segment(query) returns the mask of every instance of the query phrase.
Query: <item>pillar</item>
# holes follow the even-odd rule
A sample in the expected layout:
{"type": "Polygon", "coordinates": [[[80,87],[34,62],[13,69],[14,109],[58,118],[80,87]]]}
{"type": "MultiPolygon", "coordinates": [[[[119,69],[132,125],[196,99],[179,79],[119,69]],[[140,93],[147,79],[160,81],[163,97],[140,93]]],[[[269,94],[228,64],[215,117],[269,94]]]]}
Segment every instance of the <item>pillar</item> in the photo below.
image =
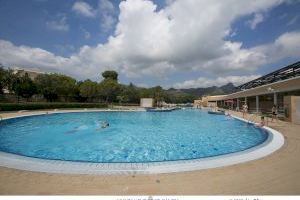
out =
{"type": "Polygon", "coordinates": [[[260,112],[259,111],[259,96],[256,96],[256,113],[260,112]]]}
{"type": "Polygon", "coordinates": [[[239,98],[237,98],[237,105],[235,106],[237,106],[236,110],[239,111],[239,98]]]}
{"type": "Polygon", "coordinates": [[[277,94],[278,93],[274,92],[274,99],[273,97],[274,101],[274,105],[278,106],[277,103],[277,94]]]}

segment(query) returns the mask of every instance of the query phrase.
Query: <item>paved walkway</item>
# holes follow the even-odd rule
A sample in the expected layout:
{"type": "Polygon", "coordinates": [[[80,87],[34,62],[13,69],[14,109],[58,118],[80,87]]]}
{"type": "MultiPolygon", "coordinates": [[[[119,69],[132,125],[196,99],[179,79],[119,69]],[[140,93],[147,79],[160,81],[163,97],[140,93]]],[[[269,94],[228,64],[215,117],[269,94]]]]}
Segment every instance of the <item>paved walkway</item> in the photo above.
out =
{"type": "MultiPolygon", "coordinates": [[[[255,195],[300,195],[300,126],[286,122],[279,121],[278,123],[269,123],[269,126],[281,132],[285,137],[285,144],[280,150],[262,159],[236,165],[226,167],[189,172],[153,175],[121,176],[100,176],[52,174],[23,171],[5,168],[0,168],[0,194],[44,194],[84,194],[113,195],[138,195],[142,194],[149,195],[213,195],[217,194],[224,195],[255,195]]],[[[20,113],[11,113],[7,114],[1,114],[3,117],[10,116],[20,115],[20,113]]],[[[233,115],[241,116],[241,113],[232,112],[233,115]]]]}

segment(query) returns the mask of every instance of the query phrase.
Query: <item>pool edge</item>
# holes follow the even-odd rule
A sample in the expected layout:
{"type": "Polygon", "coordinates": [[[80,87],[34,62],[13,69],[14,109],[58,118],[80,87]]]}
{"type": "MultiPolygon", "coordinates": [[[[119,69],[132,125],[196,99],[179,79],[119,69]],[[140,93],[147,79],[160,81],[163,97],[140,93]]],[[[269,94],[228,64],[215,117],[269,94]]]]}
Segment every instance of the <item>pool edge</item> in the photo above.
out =
{"type": "MultiPolygon", "coordinates": [[[[170,161],[150,163],[90,163],[66,161],[48,160],[44,159],[32,158],[4,152],[0,152],[0,166],[10,168],[29,171],[49,173],[70,174],[79,174],[102,175],[120,175],[143,174],[152,174],[169,173],[189,171],[229,166],[263,158],[273,153],[281,148],[284,143],[284,138],[280,132],[268,127],[262,127],[269,135],[267,140],[261,144],[246,150],[234,153],[206,158],[188,160],[170,161]]],[[[233,116],[235,119],[243,121],[247,123],[253,123],[239,117],[233,116]]],[[[42,114],[38,113],[38,114],[27,115],[5,118],[8,119],[42,114]]],[[[82,112],[90,112],[85,110],[82,112]]]]}

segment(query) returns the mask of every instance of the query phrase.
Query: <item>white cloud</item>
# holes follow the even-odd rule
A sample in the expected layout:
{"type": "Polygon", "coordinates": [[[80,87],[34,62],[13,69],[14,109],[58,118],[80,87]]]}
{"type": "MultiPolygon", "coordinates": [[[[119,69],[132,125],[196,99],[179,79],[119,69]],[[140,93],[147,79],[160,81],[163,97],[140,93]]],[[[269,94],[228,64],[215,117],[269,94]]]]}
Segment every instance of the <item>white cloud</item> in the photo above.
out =
{"type": "Polygon", "coordinates": [[[58,56],[54,55],[54,54],[39,48],[34,48],[26,46],[16,46],[10,42],[2,40],[0,40],[0,59],[1,63],[5,66],[11,66],[15,65],[26,68],[37,68],[42,71],[51,72],[55,72],[67,74],[74,76],[78,78],[86,78],[88,77],[94,79],[99,78],[102,71],[109,69],[116,69],[112,67],[107,67],[105,58],[102,62],[95,58],[89,47],[83,46],[79,53],[66,58],[67,57],[58,56]]]}
{"type": "Polygon", "coordinates": [[[49,29],[59,31],[67,31],[69,30],[69,26],[66,21],[68,19],[64,16],[61,17],[61,18],[57,20],[51,21],[46,22],[46,25],[49,29]]]}
{"type": "Polygon", "coordinates": [[[265,57],[264,61],[263,59],[261,64],[265,64],[270,62],[271,61],[276,61],[285,58],[292,58],[290,57],[299,58],[300,56],[300,50],[299,52],[300,46],[300,32],[288,32],[284,34],[283,34],[274,41],[273,43],[265,45],[258,46],[251,49],[252,50],[256,52],[261,52],[265,57]]]}
{"type": "Polygon", "coordinates": [[[96,15],[96,11],[87,3],[82,1],[78,1],[73,4],[72,9],[74,11],[78,14],[86,17],[95,17],[96,15]]]}
{"type": "Polygon", "coordinates": [[[70,55],[70,52],[75,52],[76,50],[76,49],[73,45],[67,44],[62,45],[58,44],[54,45],[53,46],[58,52],[63,55],[70,55]]]}
{"type": "MultiPolygon", "coordinates": [[[[99,44],[94,47],[84,46],[76,53],[69,57],[60,57],[41,49],[15,45],[7,41],[0,41],[0,59],[3,64],[8,63],[26,66],[37,66],[45,70],[50,69],[69,74],[81,78],[92,78],[105,69],[115,69],[129,77],[136,77],[153,76],[164,77],[173,72],[188,71],[204,71],[216,77],[224,77],[228,72],[253,73],[261,65],[274,62],[286,57],[300,57],[300,41],[300,32],[285,33],[272,43],[246,49],[242,47],[242,43],[228,41],[224,39],[230,32],[232,22],[237,18],[255,13],[262,13],[280,4],[281,0],[248,1],[232,0],[225,1],[213,0],[209,1],[199,0],[183,0],[173,1],[165,8],[158,11],[156,6],[152,1],[140,0],[127,0],[120,3],[120,12],[114,34],[110,36],[105,44],[99,44]]],[[[105,10],[109,13],[112,9],[109,1],[101,1],[109,4],[99,4],[100,8],[105,10]]]]}
{"type": "Polygon", "coordinates": [[[197,79],[193,80],[188,80],[181,83],[177,83],[172,87],[180,89],[185,88],[192,88],[205,87],[218,86],[222,86],[228,83],[232,83],[236,86],[237,86],[255,79],[261,76],[259,75],[252,75],[248,76],[230,76],[214,78],[209,78],[201,77],[197,79]]]}
{"type": "Polygon", "coordinates": [[[102,16],[101,28],[106,32],[112,29],[116,21],[114,17],[111,15],[106,14],[102,16]]]}
{"type": "Polygon", "coordinates": [[[147,84],[143,83],[135,83],[134,85],[138,87],[147,88],[151,87],[147,84]]]}
{"type": "Polygon", "coordinates": [[[177,0],[167,0],[165,1],[167,6],[168,5],[169,5],[175,2],[177,0]]]}
{"type": "Polygon", "coordinates": [[[87,3],[82,1],[78,1],[73,4],[72,9],[74,11],[78,14],[87,17],[93,18],[97,16],[100,16],[100,23],[102,30],[102,31],[107,32],[111,30],[115,24],[117,20],[116,21],[115,15],[116,13],[114,5],[108,0],[99,0],[98,3],[98,8],[95,9],[87,3]]]}
{"type": "Polygon", "coordinates": [[[252,30],[254,30],[258,24],[262,23],[264,19],[264,16],[260,13],[256,13],[253,18],[253,19],[248,21],[247,23],[252,30]]]}
{"type": "Polygon", "coordinates": [[[99,12],[101,16],[101,27],[104,32],[107,32],[111,30],[115,24],[116,23],[115,14],[116,14],[114,5],[108,0],[99,0],[99,12]]]}
{"type": "Polygon", "coordinates": [[[99,0],[99,7],[101,11],[110,12],[114,12],[114,5],[108,0],[99,0]]]}

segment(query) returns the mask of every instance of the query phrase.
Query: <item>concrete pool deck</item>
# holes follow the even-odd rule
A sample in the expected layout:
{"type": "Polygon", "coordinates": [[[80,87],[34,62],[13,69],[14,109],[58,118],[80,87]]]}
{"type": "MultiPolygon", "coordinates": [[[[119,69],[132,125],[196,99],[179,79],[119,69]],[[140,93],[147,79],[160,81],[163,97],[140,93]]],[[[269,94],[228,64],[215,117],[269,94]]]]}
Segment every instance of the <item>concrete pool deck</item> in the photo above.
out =
{"type": "MultiPolygon", "coordinates": [[[[188,172],[151,175],[109,176],[75,175],[69,175],[42,173],[17,170],[0,167],[0,194],[74,194],[131,195],[136,194],[157,195],[161,194],[166,195],[215,195],[213,194],[234,195],[245,194],[278,195],[282,194],[289,195],[291,194],[300,195],[300,126],[286,122],[279,121],[278,123],[269,123],[270,127],[281,132],[285,138],[285,144],[281,149],[270,155],[261,159],[235,165],[224,167],[188,172]]],[[[19,115],[23,113],[2,113],[1,117],[11,117],[19,115]]],[[[238,116],[242,114],[233,112],[231,113],[238,116]]],[[[32,112],[26,112],[27,115],[32,112]]]]}

